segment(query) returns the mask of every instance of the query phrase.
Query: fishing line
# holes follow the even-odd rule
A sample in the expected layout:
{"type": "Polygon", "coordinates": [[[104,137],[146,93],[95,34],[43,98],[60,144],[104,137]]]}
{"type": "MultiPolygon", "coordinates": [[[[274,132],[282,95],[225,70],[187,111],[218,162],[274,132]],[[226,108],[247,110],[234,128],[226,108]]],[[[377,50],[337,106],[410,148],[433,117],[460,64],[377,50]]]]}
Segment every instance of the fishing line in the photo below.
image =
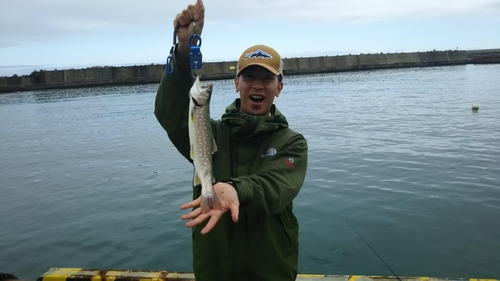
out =
{"type": "Polygon", "coordinates": [[[375,250],[371,247],[359,233],[349,224],[345,218],[343,218],[343,219],[348,226],[358,235],[361,239],[373,252],[384,264],[392,273],[399,281],[403,281],[400,278],[389,266],[381,257],[381,256],[377,254],[375,250]]]}

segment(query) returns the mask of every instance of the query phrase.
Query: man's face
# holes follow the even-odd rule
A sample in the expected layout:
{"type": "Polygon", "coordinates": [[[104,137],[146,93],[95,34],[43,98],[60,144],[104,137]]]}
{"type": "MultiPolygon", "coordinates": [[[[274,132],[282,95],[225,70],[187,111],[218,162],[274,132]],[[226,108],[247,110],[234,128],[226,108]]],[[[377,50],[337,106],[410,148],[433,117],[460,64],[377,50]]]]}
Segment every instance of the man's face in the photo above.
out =
{"type": "Polygon", "coordinates": [[[278,76],[266,69],[260,66],[249,66],[242,71],[239,76],[235,78],[236,91],[240,93],[241,105],[241,111],[247,114],[268,116],[275,97],[279,95],[283,87],[283,83],[279,81],[278,76]]]}

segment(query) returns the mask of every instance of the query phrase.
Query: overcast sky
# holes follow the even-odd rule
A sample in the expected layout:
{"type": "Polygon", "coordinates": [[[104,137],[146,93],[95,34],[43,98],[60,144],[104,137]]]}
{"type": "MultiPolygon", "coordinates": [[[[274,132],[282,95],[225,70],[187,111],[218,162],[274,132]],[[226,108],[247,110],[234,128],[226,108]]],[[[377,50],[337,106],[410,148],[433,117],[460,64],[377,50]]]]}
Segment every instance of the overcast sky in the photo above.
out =
{"type": "MultiPolygon", "coordinates": [[[[272,46],[285,57],[336,55],[382,52],[402,52],[435,50],[500,48],[500,0],[251,0],[247,1],[205,0],[206,19],[201,48],[204,61],[236,60],[244,49],[255,44],[264,44],[272,46]]],[[[47,70],[110,65],[116,66],[164,63],[172,45],[173,17],[188,5],[196,1],[172,0],[144,0],[140,1],[122,0],[0,0],[0,76],[23,75],[42,68],[47,70]]]]}

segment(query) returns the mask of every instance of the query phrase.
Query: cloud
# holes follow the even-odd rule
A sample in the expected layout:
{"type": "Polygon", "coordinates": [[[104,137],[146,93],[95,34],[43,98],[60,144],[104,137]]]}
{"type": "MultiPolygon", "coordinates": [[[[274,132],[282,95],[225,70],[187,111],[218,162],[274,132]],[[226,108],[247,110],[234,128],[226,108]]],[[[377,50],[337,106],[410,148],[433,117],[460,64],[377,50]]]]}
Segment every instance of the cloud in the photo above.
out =
{"type": "Polygon", "coordinates": [[[500,12],[498,8],[493,11],[492,7],[498,6],[499,0],[442,0],[438,1],[432,0],[335,0],[275,0],[271,1],[265,0],[242,1],[206,0],[207,12],[211,21],[219,22],[234,21],[240,22],[253,21],[273,21],[301,23],[355,23],[407,19],[411,20],[430,19],[442,17],[455,17],[478,18],[499,16],[500,12]]]}
{"type": "Polygon", "coordinates": [[[157,7],[166,5],[164,1],[148,1],[149,6],[137,1],[112,1],[106,0],[98,1],[94,0],[82,1],[48,0],[44,1],[16,0],[2,0],[2,8],[0,12],[0,46],[11,46],[21,41],[40,41],[58,39],[73,35],[84,35],[90,33],[144,25],[164,24],[157,7]]]}
{"type": "MultiPolygon", "coordinates": [[[[323,23],[327,24],[344,23],[352,24],[407,19],[412,20],[431,19],[443,17],[480,18],[500,19],[500,4],[498,0],[422,0],[418,1],[412,0],[276,0],[231,1],[221,0],[205,0],[207,24],[215,24],[238,25],[250,22],[313,23],[323,23]]],[[[27,41],[41,41],[59,39],[74,35],[84,35],[90,33],[145,26],[170,26],[175,15],[194,1],[178,1],[150,0],[146,1],[126,0],[117,1],[105,0],[72,1],[64,0],[2,0],[2,8],[0,12],[0,47],[12,46],[27,41]]]]}

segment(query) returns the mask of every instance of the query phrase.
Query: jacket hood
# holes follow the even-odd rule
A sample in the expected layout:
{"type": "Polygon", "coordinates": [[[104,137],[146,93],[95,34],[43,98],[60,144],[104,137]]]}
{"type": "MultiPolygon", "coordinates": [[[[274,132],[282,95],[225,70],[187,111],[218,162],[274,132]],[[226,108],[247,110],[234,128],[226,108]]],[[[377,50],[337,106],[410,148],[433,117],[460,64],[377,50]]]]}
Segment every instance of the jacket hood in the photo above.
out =
{"type": "Polygon", "coordinates": [[[233,128],[231,133],[233,137],[251,137],[265,134],[279,129],[288,127],[288,123],[284,115],[278,110],[274,104],[271,106],[271,116],[257,116],[244,113],[240,111],[240,100],[239,98],[226,108],[226,112],[222,115],[221,122],[232,125],[233,128]]]}

